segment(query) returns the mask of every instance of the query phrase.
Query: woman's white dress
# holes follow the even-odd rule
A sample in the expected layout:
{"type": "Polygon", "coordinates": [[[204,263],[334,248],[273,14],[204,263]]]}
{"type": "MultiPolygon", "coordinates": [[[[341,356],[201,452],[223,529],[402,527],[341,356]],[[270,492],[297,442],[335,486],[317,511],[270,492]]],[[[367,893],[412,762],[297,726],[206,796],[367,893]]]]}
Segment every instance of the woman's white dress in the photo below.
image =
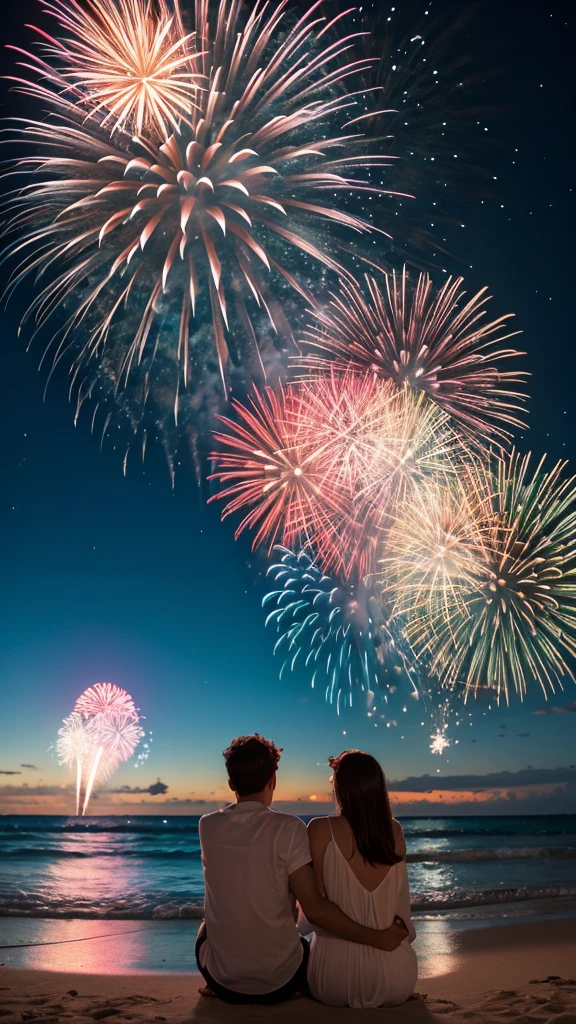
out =
{"type": "Polygon", "coordinates": [[[416,937],[410,914],[409,887],[405,860],[393,865],[379,886],[371,892],[364,889],[332,836],[324,856],[323,877],[326,896],[355,922],[374,929],[384,929],[391,926],[396,915],[402,916],[410,935],[391,953],[360,944],[349,942],[319,931],[313,933],[308,971],[308,981],[313,997],[326,1004],[335,1006],[370,1007],[400,1004],[413,994],[417,978],[417,959],[410,942],[416,937]]]}

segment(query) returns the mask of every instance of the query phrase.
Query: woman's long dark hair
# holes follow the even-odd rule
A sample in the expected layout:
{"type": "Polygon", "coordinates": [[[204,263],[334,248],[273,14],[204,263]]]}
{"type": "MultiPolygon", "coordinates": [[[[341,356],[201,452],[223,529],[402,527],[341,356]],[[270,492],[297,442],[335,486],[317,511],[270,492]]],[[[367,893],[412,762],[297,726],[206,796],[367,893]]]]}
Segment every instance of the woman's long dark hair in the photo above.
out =
{"type": "Polygon", "coordinates": [[[333,781],[336,800],[353,833],[356,846],[365,861],[371,865],[393,865],[403,859],[395,851],[392,816],[384,774],[378,761],[367,753],[357,750],[346,750],[337,757],[328,758],[333,771],[333,781]]]}

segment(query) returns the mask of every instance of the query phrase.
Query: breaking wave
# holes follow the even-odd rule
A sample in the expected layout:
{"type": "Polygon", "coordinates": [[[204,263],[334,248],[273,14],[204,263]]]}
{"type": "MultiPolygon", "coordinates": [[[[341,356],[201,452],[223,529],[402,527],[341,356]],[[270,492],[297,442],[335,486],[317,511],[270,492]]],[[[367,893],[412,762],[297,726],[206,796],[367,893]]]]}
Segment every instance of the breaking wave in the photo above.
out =
{"type": "MultiPolygon", "coordinates": [[[[0,894],[0,915],[39,918],[68,918],[120,920],[124,919],[161,921],[166,920],[200,920],[203,916],[203,900],[200,895],[184,901],[172,899],[165,894],[151,894],[145,898],[141,896],[91,903],[87,901],[83,904],[33,895],[18,895],[4,898],[0,894]]],[[[412,909],[414,913],[438,913],[465,908],[497,907],[506,904],[524,903],[536,900],[576,898],[576,886],[544,886],[480,890],[463,888],[412,894],[412,909]]]]}

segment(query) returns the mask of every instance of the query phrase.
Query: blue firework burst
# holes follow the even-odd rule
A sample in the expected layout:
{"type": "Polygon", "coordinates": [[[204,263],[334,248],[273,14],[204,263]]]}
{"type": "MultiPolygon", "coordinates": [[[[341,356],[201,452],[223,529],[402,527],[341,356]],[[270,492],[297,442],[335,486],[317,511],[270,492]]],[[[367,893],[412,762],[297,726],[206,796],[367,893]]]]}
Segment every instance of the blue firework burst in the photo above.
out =
{"type": "Polygon", "coordinates": [[[312,687],[324,685],[328,703],[335,704],[338,714],[344,706],[352,706],[354,693],[363,692],[368,700],[377,691],[386,692],[405,669],[403,656],[381,603],[367,580],[344,582],[333,576],[326,575],[305,551],[295,552],[283,547],[276,547],[279,561],[269,567],[267,574],[277,586],[263,600],[263,608],[273,607],[266,619],[266,624],[275,626],[279,635],[273,651],[284,657],[280,679],[289,671],[304,667],[310,671],[312,687]]]}

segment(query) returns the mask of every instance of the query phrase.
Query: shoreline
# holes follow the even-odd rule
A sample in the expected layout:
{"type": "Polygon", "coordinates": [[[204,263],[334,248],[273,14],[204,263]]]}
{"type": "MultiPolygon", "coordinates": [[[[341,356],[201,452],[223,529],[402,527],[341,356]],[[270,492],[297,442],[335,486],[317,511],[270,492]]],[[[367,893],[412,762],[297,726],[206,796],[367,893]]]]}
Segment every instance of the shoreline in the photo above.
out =
{"type": "MultiPolygon", "coordinates": [[[[202,978],[195,972],[113,970],[99,971],[100,958],[92,959],[90,969],[71,970],[70,946],[59,944],[49,947],[55,954],[52,969],[38,966],[43,957],[35,957],[37,966],[16,967],[8,949],[1,950],[0,989],[7,1012],[2,1017],[3,1024],[19,1024],[23,1020],[79,1024],[109,1018],[120,1024],[128,1020],[145,1024],[163,1020],[175,1024],[218,1021],[267,1022],[273,1019],[324,1024],[342,1014],[345,1021],[420,1022],[430,1024],[447,1020],[455,1024],[487,1024],[505,1019],[550,1023],[560,1013],[567,1024],[576,1022],[576,917],[544,921],[516,922],[476,929],[448,929],[439,921],[421,923],[416,946],[420,968],[417,990],[421,997],[398,1008],[373,1010],[336,1010],[302,999],[274,1008],[228,1007],[215,1000],[200,999],[196,993],[202,978]]],[[[115,941],[101,934],[101,942],[72,941],[79,947],[117,948],[128,941],[128,936],[116,929],[115,941]]]]}
{"type": "MultiPolygon", "coordinates": [[[[37,918],[0,916],[0,960],[5,968],[57,972],[66,964],[67,970],[89,975],[126,974],[193,974],[196,970],[193,952],[200,920],[180,919],[152,920],[133,919],[37,918]]],[[[434,977],[440,963],[449,964],[454,949],[483,949],[487,935],[492,946],[507,943],[517,946],[524,943],[527,936],[547,934],[553,943],[556,935],[572,935],[575,943],[574,960],[576,964],[576,901],[570,898],[481,908],[414,916],[421,977],[434,977]]]]}

